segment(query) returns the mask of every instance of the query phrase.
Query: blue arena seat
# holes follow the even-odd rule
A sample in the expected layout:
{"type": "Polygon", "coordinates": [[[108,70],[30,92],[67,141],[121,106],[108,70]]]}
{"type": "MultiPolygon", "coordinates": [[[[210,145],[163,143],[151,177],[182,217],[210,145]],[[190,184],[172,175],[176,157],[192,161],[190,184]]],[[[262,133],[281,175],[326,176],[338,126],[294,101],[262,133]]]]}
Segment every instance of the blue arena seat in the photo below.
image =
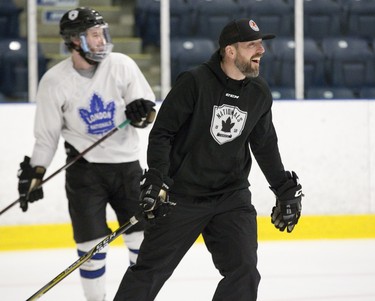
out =
{"type": "MultiPolygon", "coordinates": [[[[28,94],[28,63],[27,40],[23,38],[17,38],[11,39],[9,38],[0,40],[0,92],[8,97],[21,98],[27,98],[28,94]]],[[[45,72],[47,68],[47,62],[38,44],[38,64],[39,80],[45,72]]]]}
{"type": "Polygon", "coordinates": [[[137,0],[135,7],[135,35],[142,39],[142,46],[145,47],[151,45],[160,46],[160,0],[137,0]]]}
{"type": "Polygon", "coordinates": [[[261,57],[260,70],[260,75],[265,78],[268,84],[272,86],[277,84],[276,70],[277,70],[276,58],[275,55],[270,48],[271,40],[265,40],[267,41],[263,41],[263,47],[265,48],[265,52],[262,58],[261,57]]]}
{"type": "Polygon", "coordinates": [[[208,60],[215,50],[216,49],[215,44],[212,40],[203,38],[183,38],[179,39],[171,39],[171,79],[173,84],[179,73],[190,69],[208,60]]]}
{"type": "Polygon", "coordinates": [[[5,103],[6,102],[6,98],[1,92],[0,94],[0,103],[5,103]]]}
{"type": "Polygon", "coordinates": [[[271,92],[274,100],[295,100],[296,96],[295,95],[295,90],[294,88],[286,87],[277,87],[271,86],[271,92]]]}
{"type": "Polygon", "coordinates": [[[374,38],[375,18],[375,0],[347,0],[347,28],[347,34],[353,36],[362,37],[370,40],[374,38]]]}
{"type": "MultiPolygon", "coordinates": [[[[344,8],[345,10],[347,5],[347,4],[349,1],[353,1],[351,0],[336,0],[337,2],[341,4],[344,8]]],[[[294,0],[288,0],[291,1],[296,1],[294,0]]]]}
{"type": "Polygon", "coordinates": [[[222,28],[229,22],[234,19],[244,16],[243,8],[236,2],[232,0],[201,0],[196,3],[194,11],[195,11],[196,24],[194,36],[199,37],[208,38],[214,41],[217,41],[222,28]]]}
{"type": "MultiPolygon", "coordinates": [[[[272,40],[271,44],[272,50],[275,55],[276,59],[274,64],[276,65],[276,84],[279,86],[294,87],[295,83],[295,45],[294,38],[281,37],[272,40]]],[[[304,38],[304,77],[305,87],[314,86],[322,86],[326,84],[326,78],[324,72],[324,57],[323,53],[318,46],[315,40],[310,38],[304,38]]]]}
{"type": "Polygon", "coordinates": [[[354,88],[374,85],[375,81],[375,55],[368,43],[365,39],[354,37],[341,38],[337,37],[333,37],[331,38],[324,38],[322,41],[322,48],[326,58],[326,69],[329,75],[329,83],[334,86],[338,86],[354,88]]]}
{"type": "Polygon", "coordinates": [[[193,33],[195,25],[194,20],[195,22],[193,15],[194,11],[193,4],[186,0],[174,0],[170,2],[170,37],[174,38],[191,36],[193,33]]]}
{"type": "MultiPolygon", "coordinates": [[[[142,38],[143,43],[143,47],[150,45],[160,46],[160,0],[137,0],[135,7],[135,35],[142,38]]],[[[193,8],[191,3],[186,0],[174,0],[170,2],[170,37],[176,37],[191,36],[194,27],[193,8]]]]}
{"type": "Polygon", "coordinates": [[[17,7],[13,1],[9,0],[1,0],[0,3],[0,38],[14,38],[19,37],[19,15],[22,11],[22,8],[17,7]]]}
{"type": "Polygon", "coordinates": [[[294,14],[293,7],[289,4],[283,0],[240,0],[239,2],[244,8],[244,10],[247,16],[252,16],[257,24],[260,28],[263,33],[273,33],[279,36],[289,36],[293,35],[294,31],[294,14]]]}
{"type": "Polygon", "coordinates": [[[310,87],[310,88],[306,90],[306,99],[353,99],[357,98],[353,89],[342,87],[310,87]]]}
{"type": "MultiPolygon", "coordinates": [[[[294,6],[295,2],[295,0],[283,0],[289,5],[294,6]]],[[[245,1],[247,0],[243,0],[245,1]]]]}
{"type": "Polygon", "coordinates": [[[375,99],[375,87],[363,87],[359,89],[359,97],[363,99],[375,99]]]}
{"type": "MultiPolygon", "coordinates": [[[[138,0],[136,0],[134,8],[134,35],[143,39],[143,46],[148,43],[160,43],[160,30],[158,33],[158,40],[152,39],[150,41],[146,41],[146,37],[145,37],[147,29],[146,24],[147,26],[147,21],[150,23],[148,19],[149,18],[148,11],[148,7],[152,6],[154,10],[158,9],[158,17],[156,21],[153,19],[154,25],[160,27],[160,1],[138,0]],[[155,5],[158,8],[154,8],[155,5]]],[[[152,38],[152,33],[150,37],[152,38]]],[[[153,28],[150,29],[153,30],[153,28]]]]}
{"type": "Polygon", "coordinates": [[[338,36],[342,34],[342,29],[341,23],[343,19],[344,14],[343,7],[340,3],[334,0],[304,0],[304,27],[305,37],[310,37],[316,39],[321,39],[327,36],[338,36]]]}

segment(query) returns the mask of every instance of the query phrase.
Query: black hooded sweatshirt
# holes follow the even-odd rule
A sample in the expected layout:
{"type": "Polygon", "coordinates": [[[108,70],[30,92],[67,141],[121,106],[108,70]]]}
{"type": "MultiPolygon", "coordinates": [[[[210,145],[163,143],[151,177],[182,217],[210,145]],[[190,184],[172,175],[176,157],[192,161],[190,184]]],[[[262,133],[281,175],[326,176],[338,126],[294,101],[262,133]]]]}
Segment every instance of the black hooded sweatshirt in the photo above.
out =
{"type": "Polygon", "coordinates": [[[283,184],[287,179],[278,148],[277,137],[272,121],[271,109],[272,103],[272,97],[269,87],[262,77],[240,80],[230,79],[222,70],[220,64],[220,55],[217,50],[212,56],[209,61],[191,70],[182,73],[162,104],[154,125],[150,133],[147,154],[148,167],[157,169],[174,181],[170,192],[192,196],[209,196],[249,187],[248,178],[252,162],[250,148],[262,171],[271,187],[277,188],[283,184]]]}

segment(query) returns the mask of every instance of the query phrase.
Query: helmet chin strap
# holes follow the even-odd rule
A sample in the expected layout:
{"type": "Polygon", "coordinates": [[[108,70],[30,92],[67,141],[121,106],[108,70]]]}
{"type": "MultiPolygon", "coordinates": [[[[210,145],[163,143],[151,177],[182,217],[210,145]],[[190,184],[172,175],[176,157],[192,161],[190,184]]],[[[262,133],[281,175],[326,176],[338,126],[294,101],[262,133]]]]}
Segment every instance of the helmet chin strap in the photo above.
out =
{"type": "Polygon", "coordinates": [[[77,45],[74,46],[74,50],[76,50],[85,61],[91,65],[97,65],[98,63],[98,62],[87,58],[85,53],[81,47],[77,45]]]}

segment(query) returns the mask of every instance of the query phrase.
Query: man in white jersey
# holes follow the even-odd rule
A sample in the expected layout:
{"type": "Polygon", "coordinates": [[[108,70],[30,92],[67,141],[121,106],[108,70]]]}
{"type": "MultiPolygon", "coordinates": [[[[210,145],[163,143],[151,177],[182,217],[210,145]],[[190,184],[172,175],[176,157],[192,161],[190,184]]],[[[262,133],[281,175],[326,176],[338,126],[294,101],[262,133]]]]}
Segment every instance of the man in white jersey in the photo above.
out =
{"type": "MultiPolygon", "coordinates": [[[[139,160],[140,145],[136,127],[142,128],[148,125],[147,119],[155,104],[155,96],[150,86],[134,61],[126,55],[111,52],[112,48],[108,27],[100,13],[92,9],[83,7],[70,10],[63,15],[60,22],[60,34],[71,53],[70,57],[48,70],[40,82],[36,98],[37,102],[34,133],[36,140],[31,158],[26,156],[20,165],[18,190],[20,195],[20,204],[23,211],[27,211],[28,203],[43,198],[42,188],[32,190],[38,186],[53,158],[61,135],[65,141],[68,162],[126,119],[131,121],[131,126],[127,126],[105,140],[98,146],[94,148],[66,170],[66,191],[75,240],[79,255],[83,255],[111,232],[106,222],[106,209],[107,203],[113,208],[120,224],[124,224],[138,209],[139,184],[142,172],[139,160]]],[[[107,246],[79,268],[85,295],[88,301],[103,301],[105,297],[105,261],[107,250],[107,246]]],[[[125,233],[124,238],[129,251],[131,264],[135,262],[139,247],[143,239],[143,226],[140,222],[125,233]]]]}

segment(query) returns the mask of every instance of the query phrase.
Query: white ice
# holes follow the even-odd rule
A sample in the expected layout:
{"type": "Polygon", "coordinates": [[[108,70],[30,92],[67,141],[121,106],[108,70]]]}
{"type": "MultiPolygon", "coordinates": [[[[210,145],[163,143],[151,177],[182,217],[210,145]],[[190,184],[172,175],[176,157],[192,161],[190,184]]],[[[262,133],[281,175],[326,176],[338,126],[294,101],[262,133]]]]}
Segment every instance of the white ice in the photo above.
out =
{"type": "MultiPolygon", "coordinates": [[[[259,268],[262,278],[259,289],[258,301],[375,301],[375,240],[333,240],[311,241],[259,242],[259,268]]],[[[77,260],[75,249],[49,249],[47,250],[35,250],[4,252],[0,252],[0,299],[6,301],[20,301],[25,300],[67,268],[77,260]]],[[[156,301],[207,301],[211,299],[220,276],[213,266],[210,255],[203,244],[195,244],[185,257],[157,297],[156,301]]],[[[107,301],[112,300],[126,268],[128,260],[126,247],[113,246],[109,249],[107,268],[107,301]]],[[[77,269],[41,297],[40,301],[84,301],[77,269]]]]}

